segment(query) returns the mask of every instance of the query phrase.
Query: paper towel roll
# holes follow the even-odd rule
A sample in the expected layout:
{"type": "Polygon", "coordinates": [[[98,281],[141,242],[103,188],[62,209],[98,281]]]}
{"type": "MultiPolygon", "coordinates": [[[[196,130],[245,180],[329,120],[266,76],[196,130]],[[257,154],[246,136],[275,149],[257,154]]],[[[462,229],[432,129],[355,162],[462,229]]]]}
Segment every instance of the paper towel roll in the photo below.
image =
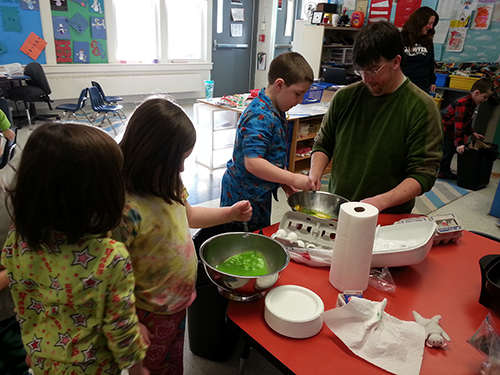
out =
{"type": "Polygon", "coordinates": [[[341,292],[348,290],[358,290],[363,291],[367,289],[371,264],[375,234],[379,212],[377,208],[369,204],[357,202],[347,202],[340,206],[339,218],[329,277],[330,283],[341,292]]]}

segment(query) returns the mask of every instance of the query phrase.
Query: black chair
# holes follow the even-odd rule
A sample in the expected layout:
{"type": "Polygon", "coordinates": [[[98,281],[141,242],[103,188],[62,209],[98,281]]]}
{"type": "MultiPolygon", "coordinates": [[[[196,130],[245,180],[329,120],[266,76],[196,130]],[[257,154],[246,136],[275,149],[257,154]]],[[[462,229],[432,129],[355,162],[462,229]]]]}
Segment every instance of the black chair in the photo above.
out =
{"type": "Polygon", "coordinates": [[[121,105],[114,105],[106,104],[100,93],[96,87],[93,86],[88,88],[90,100],[93,111],[97,113],[96,117],[94,119],[93,123],[95,124],[100,114],[104,114],[102,121],[103,123],[106,118],[109,123],[115,134],[117,134],[116,130],[108,116],[108,113],[112,113],[117,115],[120,119],[123,124],[123,120],[119,112],[123,109],[121,105]]]}
{"type": "MultiPolygon", "coordinates": [[[[17,147],[17,128],[11,128],[15,133],[14,139],[12,140],[5,139],[5,143],[2,155],[0,157],[0,170],[4,168],[8,164],[15,172],[16,169],[10,162],[14,155],[17,147]]],[[[3,98],[0,98],[0,108],[5,114],[12,125],[12,116],[9,105],[7,100],[3,98]]]]}
{"type": "Polygon", "coordinates": [[[88,91],[88,87],[82,90],[77,103],[76,104],[72,103],[62,104],[57,106],[56,109],[64,111],[61,118],[63,121],[65,116],[69,113],[68,119],[74,116],[76,120],[79,120],[75,112],[81,111],[89,122],[92,122],[85,111],[83,109],[86,103],[87,99],[88,91]]]}
{"type": "Polygon", "coordinates": [[[30,77],[25,86],[22,85],[10,88],[7,91],[8,98],[14,101],[17,109],[17,102],[21,100],[24,104],[29,103],[29,112],[27,108],[28,121],[31,126],[31,120],[45,120],[53,117],[60,118],[57,114],[36,115],[35,102],[46,102],[50,110],[52,110],[51,99],[50,100],[51,89],[43,69],[39,63],[35,62],[31,62],[24,68],[24,74],[30,77]]]}

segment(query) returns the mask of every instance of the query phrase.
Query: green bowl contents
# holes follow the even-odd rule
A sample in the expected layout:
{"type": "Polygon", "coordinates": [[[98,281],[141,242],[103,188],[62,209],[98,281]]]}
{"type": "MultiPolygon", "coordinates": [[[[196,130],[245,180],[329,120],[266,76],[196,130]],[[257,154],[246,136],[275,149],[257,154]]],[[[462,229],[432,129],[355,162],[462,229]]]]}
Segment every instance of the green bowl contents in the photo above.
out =
{"type": "Polygon", "coordinates": [[[216,267],[220,271],[234,275],[245,276],[258,276],[265,275],[269,273],[266,261],[264,257],[261,253],[254,251],[250,251],[242,253],[230,257],[216,267]]]}
{"type": "Polygon", "coordinates": [[[310,209],[308,209],[299,205],[296,205],[294,208],[296,211],[301,212],[305,214],[317,217],[323,219],[333,219],[333,217],[327,213],[315,211],[310,209]]]}

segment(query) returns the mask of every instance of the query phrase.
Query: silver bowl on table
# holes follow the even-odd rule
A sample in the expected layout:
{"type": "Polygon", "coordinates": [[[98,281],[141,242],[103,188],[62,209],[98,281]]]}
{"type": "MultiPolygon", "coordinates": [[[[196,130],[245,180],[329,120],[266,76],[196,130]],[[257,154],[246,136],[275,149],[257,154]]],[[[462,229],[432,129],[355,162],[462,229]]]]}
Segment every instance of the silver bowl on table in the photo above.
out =
{"type": "Polygon", "coordinates": [[[262,297],[270,288],[274,286],[283,271],[289,263],[290,258],[288,252],[282,244],[266,236],[253,233],[231,232],[217,235],[209,239],[203,243],[200,249],[200,257],[207,273],[212,282],[217,286],[221,295],[231,300],[238,301],[247,302],[256,300],[262,297]],[[216,267],[232,256],[249,251],[255,251],[260,252],[266,261],[267,265],[268,273],[261,276],[244,276],[231,274],[218,270],[216,267]]]}
{"type": "Polygon", "coordinates": [[[338,220],[340,205],[349,201],[349,200],[339,195],[334,194],[322,191],[300,191],[289,196],[287,201],[289,206],[293,210],[324,219],[329,219],[338,220]]]}

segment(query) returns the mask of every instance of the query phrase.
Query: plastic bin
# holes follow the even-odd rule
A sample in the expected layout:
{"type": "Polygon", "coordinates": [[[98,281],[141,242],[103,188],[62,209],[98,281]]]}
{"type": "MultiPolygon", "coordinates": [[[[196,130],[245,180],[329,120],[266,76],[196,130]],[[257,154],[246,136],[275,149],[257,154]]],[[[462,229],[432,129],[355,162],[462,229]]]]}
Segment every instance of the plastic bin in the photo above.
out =
{"type": "Polygon", "coordinates": [[[436,105],[438,109],[440,109],[442,101],[443,101],[443,98],[438,98],[434,97],[433,100],[436,105]]]}
{"type": "Polygon", "coordinates": [[[480,79],[480,77],[471,77],[455,76],[451,75],[450,78],[449,87],[452,88],[470,91],[474,82],[480,79]]]}
{"type": "MultiPolygon", "coordinates": [[[[197,292],[197,296],[192,304],[187,310],[187,317],[189,344],[190,349],[192,353],[200,357],[214,361],[224,361],[230,358],[234,351],[238,337],[226,324],[226,316],[228,301],[218,291],[217,287],[208,277],[200,259],[198,265],[198,276],[196,288],[197,292]]],[[[222,233],[241,230],[229,224],[201,229],[194,234],[193,240],[198,256],[200,247],[205,241],[214,236],[222,233]]]]}
{"type": "Polygon", "coordinates": [[[302,104],[307,104],[316,103],[320,102],[323,94],[324,88],[312,85],[311,85],[309,90],[304,94],[304,98],[303,99],[302,104]]]}
{"type": "Polygon", "coordinates": [[[447,87],[448,85],[449,76],[446,74],[436,74],[436,80],[435,85],[439,87],[447,87]]]}
{"type": "Polygon", "coordinates": [[[494,161],[498,158],[498,145],[484,142],[491,147],[487,148],[473,149],[466,148],[463,154],[458,154],[457,179],[457,185],[465,189],[478,190],[487,186],[489,182],[494,161]]]}

